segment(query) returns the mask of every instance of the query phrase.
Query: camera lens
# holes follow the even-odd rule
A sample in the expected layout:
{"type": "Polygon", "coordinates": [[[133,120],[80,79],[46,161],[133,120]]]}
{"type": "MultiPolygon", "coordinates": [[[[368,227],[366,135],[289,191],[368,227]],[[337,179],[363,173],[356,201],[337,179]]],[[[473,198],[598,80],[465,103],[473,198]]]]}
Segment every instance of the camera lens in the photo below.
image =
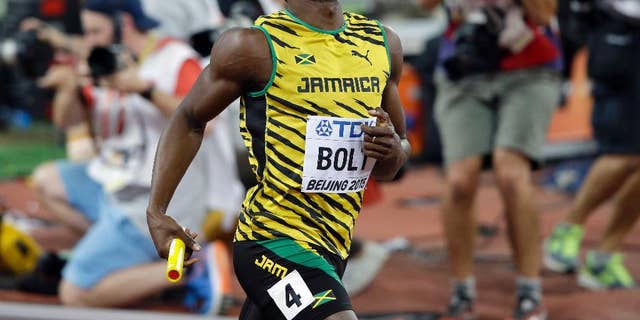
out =
{"type": "Polygon", "coordinates": [[[12,39],[8,39],[0,44],[0,62],[6,65],[14,66],[20,70],[27,77],[33,79],[43,76],[48,69],[54,57],[54,50],[49,44],[39,40],[35,31],[20,32],[12,39]]]}
{"type": "Polygon", "coordinates": [[[90,68],[92,77],[95,79],[113,74],[117,71],[118,67],[118,62],[116,53],[111,48],[105,47],[95,47],[91,52],[88,59],[88,64],[90,68]]]}

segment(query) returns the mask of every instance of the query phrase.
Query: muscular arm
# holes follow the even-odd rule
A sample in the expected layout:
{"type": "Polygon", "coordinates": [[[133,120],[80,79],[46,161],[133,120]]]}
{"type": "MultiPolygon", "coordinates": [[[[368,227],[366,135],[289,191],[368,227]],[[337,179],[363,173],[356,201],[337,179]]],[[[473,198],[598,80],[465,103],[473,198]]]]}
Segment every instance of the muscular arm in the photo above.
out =
{"type": "Polygon", "coordinates": [[[167,207],[178,184],[197,152],[201,144],[206,123],[222,111],[252,85],[257,86],[267,84],[271,71],[271,59],[269,49],[264,36],[259,30],[241,29],[233,29],[222,35],[212,50],[211,63],[203,72],[171,118],[159,142],[154,166],[151,195],[147,211],[147,219],[151,234],[160,255],[166,257],[171,237],[181,237],[190,248],[195,249],[195,242],[181,230],[171,218],[165,215],[167,207]]]}
{"type": "Polygon", "coordinates": [[[406,128],[404,112],[400,99],[398,89],[398,85],[402,74],[403,60],[403,53],[401,43],[399,38],[395,32],[389,28],[385,27],[391,60],[391,76],[383,93],[382,104],[382,108],[386,114],[377,115],[379,123],[375,128],[362,128],[367,134],[365,137],[365,155],[379,159],[372,173],[374,178],[383,181],[393,179],[397,172],[408,159],[411,152],[411,147],[406,137],[406,128]],[[379,134],[375,141],[371,137],[379,134]],[[380,154],[386,151],[386,157],[380,154]],[[382,150],[384,146],[388,150],[382,150]]]}

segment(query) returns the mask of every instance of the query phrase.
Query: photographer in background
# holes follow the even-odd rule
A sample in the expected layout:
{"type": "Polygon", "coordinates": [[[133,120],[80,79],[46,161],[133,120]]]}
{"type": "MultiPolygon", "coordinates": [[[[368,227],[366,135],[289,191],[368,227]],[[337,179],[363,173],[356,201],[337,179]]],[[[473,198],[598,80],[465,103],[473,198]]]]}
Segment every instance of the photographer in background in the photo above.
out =
{"type": "Polygon", "coordinates": [[[589,289],[635,289],[635,282],[625,266],[620,250],[625,237],[629,234],[640,216],[640,119],[640,24],[640,2],[631,0],[607,0],[599,1],[581,0],[585,7],[590,8],[590,12],[579,12],[575,19],[582,22],[582,30],[586,31],[589,55],[588,74],[592,81],[592,93],[594,100],[594,108],[592,112],[592,124],[595,138],[599,146],[599,156],[590,169],[589,173],[564,221],[556,226],[545,244],[545,266],[553,271],[566,273],[577,271],[579,266],[580,248],[584,232],[584,225],[591,214],[606,201],[613,200],[613,211],[608,225],[595,250],[590,250],[578,276],[578,284],[589,289]]]}
{"type": "Polygon", "coordinates": [[[54,55],[51,46],[45,45],[47,41],[35,30],[25,31],[22,25],[26,17],[38,17],[39,21],[46,21],[51,25],[70,34],[76,34],[80,32],[79,23],[79,0],[56,0],[55,5],[51,5],[51,1],[33,0],[2,0],[0,4],[0,77],[4,80],[2,90],[7,90],[5,95],[0,94],[0,110],[4,104],[6,109],[0,111],[0,120],[10,121],[20,126],[27,124],[16,120],[20,119],[19,115],[23,114],[29,118],[46,119],[49,114],[48,105],[50,101],[49,93],[36,86],[35,79],[43,75],[51,64],[61,63],[54,55]]]}
{"type": "MultiPolygon", "coordinates": [[[[476,293],[473,272],[474,239],[476,232],[473,205],[483,164],[491,164],[504,205],[509,237],[517,270],[516,303],[513,315],[514,319],[546,319],[539,274],[541,259],[538,218],[533,200],[532,167],[540,161],[547,128],[558,101],[560,92],[558,72],[560,60],[560,53],[548,28],[544,28],[555,16],[556,0],[484,0],[468,1],[445,1],[450,20],[441,45],[440,58],[442,68],[436,76],[438,91],[436,106],[436,120],[442,137],[444,158],[446,166],[446,183],[442,208],[444,225],[452,274],[452,293],[446,319],[469,319],[473,314],[473,306],[476,293]]],[[[422,0],[422,6],[431,10],[440,1],[422,0]]]]}
{"type": "MultiPolygon", "coordinates": [[[[70,67],[60,67],[49,76],[47,85],[57,89],[55,108],[60,108],[57,124],[63,126],[86,122],[91,129],[97,146],[97,155],[86,164],[61,161],[40,166],[34,174],[34,181],[42,201],[57,218],[58,226],[81,237],[64,269],[59,291],[60,300],[67,305],[98,307],[126,306],[172,286],[164,277],[166,262],[158,258],[146,226],[145,207],[149,196],[153,158],[158,140],[168,119],[201,72],[196,53],[187,44],[169,39],[160,39],[149,31],[159,24],[145,14],[139,0],[87,0],[81,15],[86,45],[91,49],[88,61],[93,85],[83,85],[83,79],[70,67]]],[[[209,245],[190,276],[178,285],[186,285],[185,305],[195,311],[217,313],[224,307],[222,290],[229,290],[219,281],[225,278],[225,268],[217,268],[218,245],[209,245]]],[[[187,223],[188,228],[199,232],[206,210],[206,199],[203,195],[207,188],[204,159],[199,155],[195,164],[188,172],[177,191],[180,195],[168,208],[169,212],[187,223]]]]}

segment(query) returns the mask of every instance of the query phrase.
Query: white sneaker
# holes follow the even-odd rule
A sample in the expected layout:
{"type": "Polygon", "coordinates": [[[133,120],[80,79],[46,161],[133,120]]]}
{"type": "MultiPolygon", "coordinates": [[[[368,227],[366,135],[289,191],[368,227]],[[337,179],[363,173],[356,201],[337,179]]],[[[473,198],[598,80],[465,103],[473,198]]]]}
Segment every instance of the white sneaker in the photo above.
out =
{"type": "Polygon", "coordinates": [[[342,280],[344,286],[350,296],[356,295],[367,287],[374,279],[386,261],[390,254],[389,250],[383,246],[373,241],[363,241],[362,250],[359,255],[349,258],[342,280]]]}

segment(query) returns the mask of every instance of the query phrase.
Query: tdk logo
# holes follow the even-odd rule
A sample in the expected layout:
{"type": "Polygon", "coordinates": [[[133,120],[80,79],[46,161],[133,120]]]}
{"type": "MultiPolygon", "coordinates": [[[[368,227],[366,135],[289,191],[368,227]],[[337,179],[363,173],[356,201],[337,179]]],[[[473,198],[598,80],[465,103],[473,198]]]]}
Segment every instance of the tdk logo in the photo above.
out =
{"type": "Polygon", "coordinates": [[[316,128],[316,132],[318,136],[322,136],[327,137],[331,136],[331,135],[333,131],[332,127],[328,120],[321,120],[317,127],[316,128]]]}
{"type": "Polygon", "coordinates": [[[334,128],[338,137],[343,138],[359,138],[363,135],[363,131],[361,129],[361,125],[372,125],[374,124],[373,120],[328,120],[321,120],[316,128],[316,132],[318,136],[329,137],[334,133],[334,128]]]}

